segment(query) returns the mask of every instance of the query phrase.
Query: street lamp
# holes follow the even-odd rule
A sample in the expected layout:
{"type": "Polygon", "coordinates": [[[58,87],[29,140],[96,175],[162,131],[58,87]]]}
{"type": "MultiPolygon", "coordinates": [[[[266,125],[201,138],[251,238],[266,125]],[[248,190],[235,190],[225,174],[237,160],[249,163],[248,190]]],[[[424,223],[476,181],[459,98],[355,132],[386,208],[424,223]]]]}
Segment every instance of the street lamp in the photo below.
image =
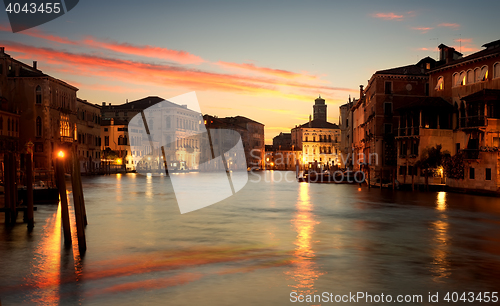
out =
{"type": "Polygon", "coordinates": [[[64,151],[60,150],[57,154],[57,157],[60,158],[64,158],[65,154],[64,151]]]}

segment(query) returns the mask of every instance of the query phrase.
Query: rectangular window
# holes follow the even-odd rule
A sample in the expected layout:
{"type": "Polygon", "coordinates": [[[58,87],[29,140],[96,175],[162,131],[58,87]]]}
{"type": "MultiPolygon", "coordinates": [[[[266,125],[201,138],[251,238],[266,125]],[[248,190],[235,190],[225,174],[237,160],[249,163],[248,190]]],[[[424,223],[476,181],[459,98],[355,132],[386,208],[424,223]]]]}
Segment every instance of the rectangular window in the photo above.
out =
{"type": "Polygon", "coordinates": [[[388,81],[386,81],[385,84],[385,94],[391,94],[392,92],[392,82],[388,81]]]}
{"type": "Polygon", "coordinates": [[[426,83],[425,86],[425,95],[428,96],[429,96],[430,88],[430,87],[429,83],[426,83]]]}
{"type": "Polygon", "coordinates": [[[491,168],[486,168],[485,176],[485,180],[491,180],[491,172],[492,174],[491,168]]]}
{"type": "Polygon", "coordinates": [[[470,169],[469,167],[469,179],[475,179],[475,169],[471,167],[470,169]]]}
{"type": "Polygon", "coordinates": [[[456,148],[456,153],[457,155],[460,151],[460,143],[456,143],[455,147],[456,146],[455,150],[456,148]]]}
{"type": "Polygon", "coordinates": [[[105,136],[105,146],[109,146],[109,136],[105,136]]]}
{"type": "Polygon", "coordinates": [[[104,128],[104,131],[107,132],[108,132],[108,128],[104,128]]]}

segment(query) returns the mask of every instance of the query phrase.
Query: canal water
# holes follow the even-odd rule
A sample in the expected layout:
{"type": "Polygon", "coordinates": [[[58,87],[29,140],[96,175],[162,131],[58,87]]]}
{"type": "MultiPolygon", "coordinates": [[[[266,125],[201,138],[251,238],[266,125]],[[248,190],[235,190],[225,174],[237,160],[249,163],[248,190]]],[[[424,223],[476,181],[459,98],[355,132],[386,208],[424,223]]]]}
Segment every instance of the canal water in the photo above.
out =
{"type": "MultiPolygon", "coordinates": [[[[82,259],[76,247],[65,249],[62,245],[60,210],[57,205],[37,205],[35,230],[29,235],[25,225],[20,223],[10,230],[0,225],[0,305],[291,305],[291,296],[321,295],[325,292],[341,296],[360,292],[373,295],[423,295],[423,301],[392,304],[411,305],[429,305],[450,304],[442,300],[447,292],[500,292],[500,202],[498,198],[440,192],[411,192],[361,188],[356,185],[310,184],[292,182],[293,172],[285,179],[284,172],[262,172],[252,175],[246,186],[234,196],[208,207],[186,214],[180,215],[169,177],[148,177],[136,174],[84,177],[83,181],[89,225],[86,230],[87,252],[82,259]],[[428,302],[428,294],[439,294],[439,303],[428,302]]],[[[189,180],[202,174],[178,174],[180,179],[189,180]]],[[[358,300],[363,305],[382,305],[374,301],[358,300]]],[[[318,301],[309,305],[329,305],[318,301]]],[[[467,305],[485,304],[475,301],[467,305]]]]}

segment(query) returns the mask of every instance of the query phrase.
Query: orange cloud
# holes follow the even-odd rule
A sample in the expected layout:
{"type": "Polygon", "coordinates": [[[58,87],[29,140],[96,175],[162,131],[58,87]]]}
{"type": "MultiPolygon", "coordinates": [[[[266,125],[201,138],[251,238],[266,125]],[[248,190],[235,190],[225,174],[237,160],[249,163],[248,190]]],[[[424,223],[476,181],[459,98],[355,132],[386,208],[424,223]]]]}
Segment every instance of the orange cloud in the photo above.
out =
{"type": "Polygon", "coordinates": [[[442,27],[447,27],[455,29],[457,29],[461,26],[459,24],[455,23],[442,23],[437,26],[442,27]]]}
{"type": "Polygon", "coordinates": [[[357,91],[352,89],[324,86],[320,86],[297,82],[284,82],[262,77],[254,77],[236,74],[223,74],[176,66],[110,58],[94,55],[72,53],[46,48],[39,48],[12,42],[6,42],[7,50],[21,53],[32,57],[51,66],[52,71],[62,72],[67,74],[106,79],[115,81],[117,80],[138,85],[147,84],[153,84],[172,87],[177,86],[191,90],[204,90],[228,92],[239,92],[277,96],[297,100],[310,100],[310,96],[319,92],[331,93],[335,91],[357,91]],[[302,92],[306,94],[300,94],[296,92],[289,92],[290,90],[302,92]]]}
{"type": "Polygon", "coordinates": [[[456,42],[469,43],[473,42],[472,41],[472,39],[470,38],[459,38],[461,39],[457,39],[453,40],[456,42]]]}
{"type": "Polygon", "coordinates": [[[414,30],[420,31],[423,35],[424,34],[428,32],[434,28],[431,27],[412,27],[413,31],[414,30]]]}
{"type": "Polygon", "coordinates": [[[297,73],[285,70],[269,68],[265,67],[260,67],[253,64],[246,63],[242,64],[234,63],[220,61],[215,64],[224,68],[232,68],[249,71],[275,76],[286,78],[290,78],[305,77],[312,79],[317,79],[317,77],[306,74],[297,73]]]}
{"type": "Polygon", "coordinates": [[[402,15],[398,15],[392,12],[388,13],[376,13],[372,15],[373,17],[382,19],[387,20],[401,20],[405,17],[402,15]]]}
{"type": "Polygon", "coordinates": [[[162,59],[177,62],[183,64],[198,64],[206,61],[200,57],[184,51],[180,51],[147,45],[139,46],[126,43],[121,43],[110,41],[109,42],[99,41],[91,38],[87,38],[82,42],[87,46],[110,50],[116,52],[125,54],[142,56],[146,57],[162,59]]]}

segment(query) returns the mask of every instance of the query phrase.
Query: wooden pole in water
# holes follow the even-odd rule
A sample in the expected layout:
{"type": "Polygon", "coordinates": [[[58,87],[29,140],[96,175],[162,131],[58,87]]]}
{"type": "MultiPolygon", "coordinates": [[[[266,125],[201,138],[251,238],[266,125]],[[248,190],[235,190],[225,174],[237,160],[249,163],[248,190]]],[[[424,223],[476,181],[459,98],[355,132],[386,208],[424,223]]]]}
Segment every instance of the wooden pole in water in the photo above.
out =
{"type": "Polygon", "coordinates": [[[70,226],[69,214],[67,197],[65,180],[64,163],[62,156],[61,157],[56,158],[56,181],[60,197],[61,203],[61,213],[64,237],[65,246],[71,246],[72,242],[70,226]]]}
{"type": "Polygon", "coordinates": [[[383,171],[381,168],[380,173],[380,189],[382,189],[382,183],[383,171]]]}
{"type": "Polygon", "coordinates": [[[392,172],[392,189],[395,190],[395,170],[393,167],[392,172]]]}
{"type": "Polygon", "coordinates": [[[368,181],[368,189],[369,189],[371,188],[370,183],[371,185],[370,174],[370,164],[367,165],[368,181]]]}
{"type": "Polygon", "coordinates": [[[11,202],[10,198],[11,196],[11,190],[10,183],[11,185],[10,173],[10,169],[11,165],[10,160],[10,154],[8,153],[4,153],[4,170],[3,174],[4,184],[4,191],[5,195],[4,197],[5,219],[5,224],[10,224],[10,212],[9,210],[11,202]]]}
{"type": "Polygon", "coordinates": [[[85,230],[86,220],[84,202],[83,191],[81,181],[80,168],[79,161],[77,155],[75,151],[73,151],[72,162],[72,171],[71,176],[72,180],[73,196],[75,216],[77,232],[78,244],[79,250],[81,254],[85,253],[86,249],[86,245],[85,230]]]}
{"type": "Polygon", "coordinates": [[[15,153],[10,153],[11,155],[10,159],[11,163],[11,177],[10,175],[11,182],[11,204],[10,208],[11,220],[10,220],[12,224],[15,224],[17,219],[17,212],[16,208],[17,204],[17,192],[18,194],[17,185],[17,165],[16,160],[15,153]]]}
{"type": "Polygon", "coordinates": [[[33,229],[34,225],[34,210],[33,187],[33,177],[32,158],[32,154],[28,152],[25,156],[26,177],[27,197],[27,225],[29,230],[33,229]]]}

